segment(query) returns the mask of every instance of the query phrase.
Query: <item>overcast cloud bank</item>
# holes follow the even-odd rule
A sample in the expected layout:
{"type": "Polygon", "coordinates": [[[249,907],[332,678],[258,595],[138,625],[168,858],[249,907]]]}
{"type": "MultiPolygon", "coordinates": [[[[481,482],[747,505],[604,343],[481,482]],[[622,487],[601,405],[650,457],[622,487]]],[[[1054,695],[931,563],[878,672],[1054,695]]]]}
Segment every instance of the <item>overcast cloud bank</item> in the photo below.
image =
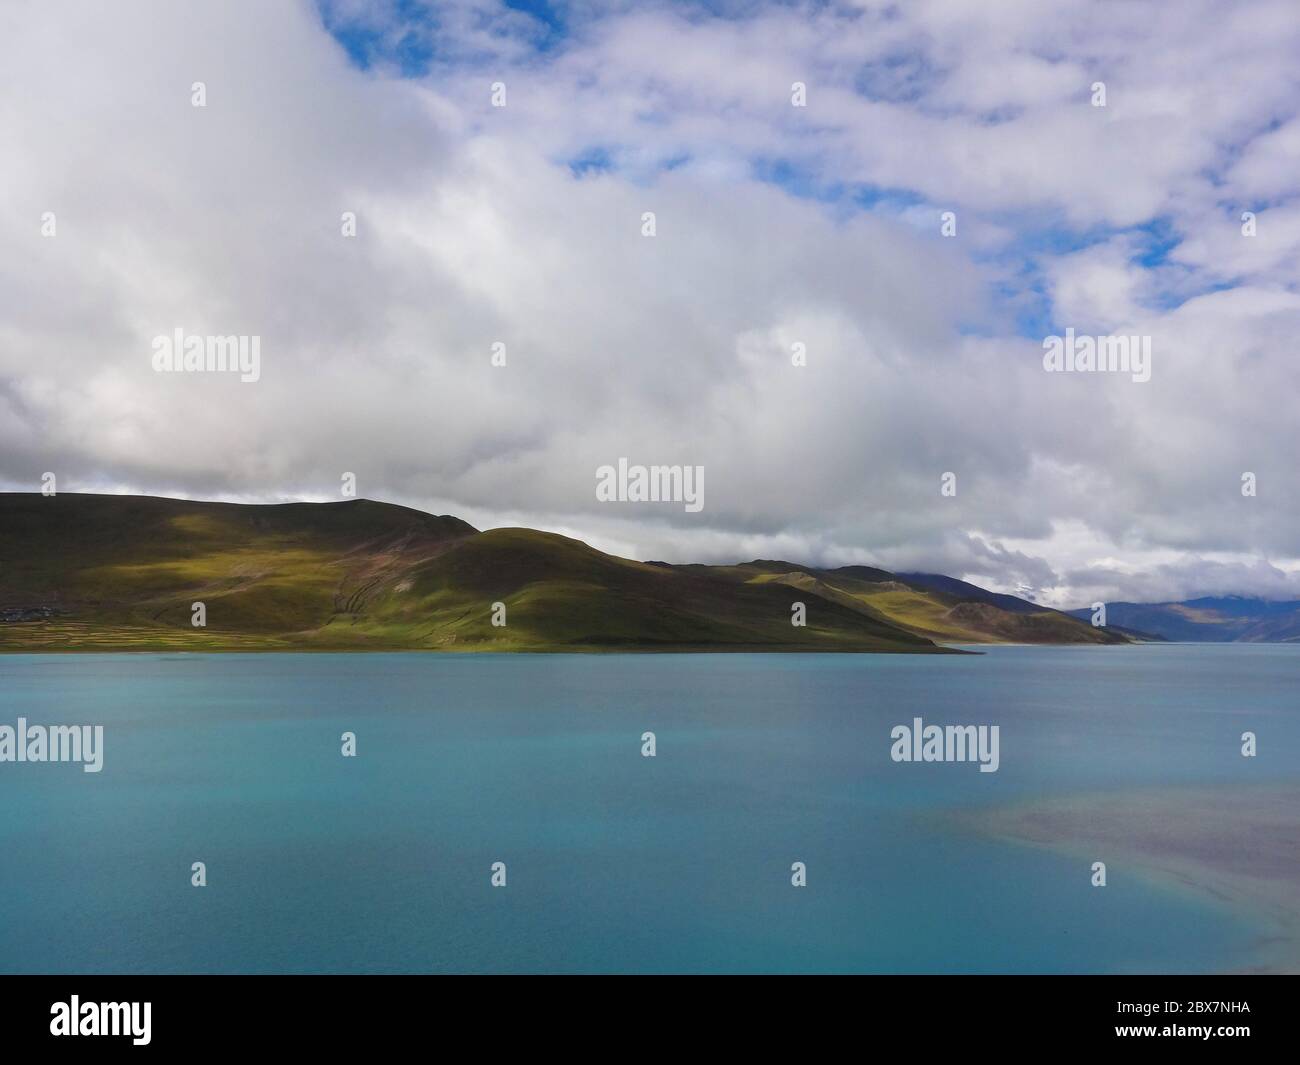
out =
{"type": "Polygon", "coordinates": [[[541,17],[477,0],[457,4],[9,3],[0,14],[0,489],[32,491],[54,470],[61,491],[126,491],[241,500],[338,499],[341,475],[355,472],[361,495],[458,515],[480,527],[521,524],[564,532],[626,556],[702,562],[770,558],[944,572],[1060,605],[1233,593],[1300,598],[1296,335],[1300,334],[1300,22],[1293,3],[914,2],[825,5],[554,5],[541,17]],[[622,458],[707,469],[707,506],[599,502],[596,469],[622,458]],[[1043,338],[1066,332],[1151,338],[1150,380],[1124,374],[1043,372],[1043,338]],[[174,334],[260,337],[260,377],[154,371],[152,340],[174,334]]]}

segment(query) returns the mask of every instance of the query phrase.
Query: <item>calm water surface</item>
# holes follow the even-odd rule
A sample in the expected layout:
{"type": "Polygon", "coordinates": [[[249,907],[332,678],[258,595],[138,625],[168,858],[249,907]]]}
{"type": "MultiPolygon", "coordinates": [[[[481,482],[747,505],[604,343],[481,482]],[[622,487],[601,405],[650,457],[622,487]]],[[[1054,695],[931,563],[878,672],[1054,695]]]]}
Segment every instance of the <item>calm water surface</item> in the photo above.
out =
{"type": "Polygon", "coordinates": [[[980,657],[813,655],[0,655],[0,723],[104,724],[106,759],[99,775],[71,765],[0,764],[0,970],[11,972],[859,971],[917,972],[1208,971],[1244,965],[1262,929],[1214,908],[1113,872],[1106,890],[1093,889],[1079,861],[944,830],[933,812],[1071,792],[1283,779],[1300,764],[1300,646],[1170,645],[1120,648],[994,648],[980,657]],[[890,728],[920,715],[927,723],[999,724],[1002,768],[984,775],[973,765],[902,765],[889,760],[890,728]],[[1236,753],[1245,728],[1268,736],[1253,762],[1236,753]],[[790,864],[807,863],[809,887],[790,887],[790,864]],[[358,757],[340,757],[341,732],[357,733],[358,757]],[[190,887],[191,862],[207,863],[208,887],[190,887]],[[490,887],[490,865],[507,862],[508,887],[490,887]],[[641,734],[656,733],[658,757],[641,758],[641,734]]]}

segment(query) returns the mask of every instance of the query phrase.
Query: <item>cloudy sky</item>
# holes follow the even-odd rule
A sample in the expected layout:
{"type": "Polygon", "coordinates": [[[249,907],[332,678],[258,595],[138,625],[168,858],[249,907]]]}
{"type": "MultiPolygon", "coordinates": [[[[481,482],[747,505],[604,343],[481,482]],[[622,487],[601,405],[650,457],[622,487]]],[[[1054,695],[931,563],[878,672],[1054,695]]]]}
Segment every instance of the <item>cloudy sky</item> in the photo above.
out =
{"type": "Polygon", "coordinates": [[[1300,19],[1294,2],[1033,0],[806,3],[635,3],[378,0],[76,3],[42,0],[0,9],[0,490],[36,491],[49,470],[62,491],[122,491],[255,501],[340,498],[341,475],[355,472],[361,495],[459,515],[481,527],[521,524],[564,532],[623,555],[685,562],[762,558],[942,571],[1059,605],[1235,592],[1300,598],[1300,418],[1300,19]],[[596,501],[595,468],[618,461],[705,466],[705,508],[596,501]],[[152,339],[173,331],[261,337],[261,379],[153,371],[152,339]],[[1045,372],[1043,338],[1065,332],[1150,336],[1152,376],[1045,372]]]}

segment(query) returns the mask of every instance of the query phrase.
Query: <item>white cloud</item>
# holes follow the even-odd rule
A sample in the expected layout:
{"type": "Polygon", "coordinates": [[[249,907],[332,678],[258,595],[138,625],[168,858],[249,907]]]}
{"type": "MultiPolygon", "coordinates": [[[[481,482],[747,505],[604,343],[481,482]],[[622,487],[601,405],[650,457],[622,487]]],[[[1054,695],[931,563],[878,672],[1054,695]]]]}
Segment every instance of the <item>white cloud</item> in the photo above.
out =
{"type": "Polygon", "coordinates": [[[383,55],[412,35],[430,52],[427,76],[403,79],[396,61],[358,70],[307,4],[10,5],[0,24],[0,243],[0,483],[29,491],[52,469],[64,490],[111,488],[242,498],[332,497],[344,470],[359,474],[361,494],[457,513],[481,525],[524,523],[559,529],[640,557],[721,562],[757,556],[944,570],[1065,602],[1159,586],[1168,598],[1236,578],[1244,591],[1285,588],[1300,507],[1291,488],[1300,248],[1291,69],[1299,32],[1282,5],[1258,4],[1248,19],[1226,4],[860,4],[857,9],[772,7],[726,21],[658,6],[592,16],[570,8],[570,34],[540,53],[541,27],[487,3],[439,5],[426,25],[400,25],[391,6],[329,4],[331,26],[362,20],[383,55]],[[1039,337],[1013,319],[1036,311],[1046,324],[1153,336],[1153,380],[1043,373],[1039,337]],[[594,469],[625,455],[635,461],[706,466],[704,514],[597,504],[594,469]],[[260,383],[152,372],[150,339],[175,329],[263,337],[260,383]],[[875,212],[851,205],[856,182],[889,196],[875,212]],[[576,175],[567,163],[598,149],[613,168],[576,175]],[[1172,242],[1166,262],[1147,258],[1155,228],[1172,242]],[[958,211],[958,238],[938,235],[941,209],[958,211]],[[1239,213],[1259,207],[1259,234],[1242,236],[1239,213]],[[809,107],[790,107],[791,81],[808,82],[809,107]],[[1089,83],[1107,81],[1108,107],[1090,106],[1089,83]],[[1258,473],[1259,497],[1240,496],[1241,471],[1258,473]],[[357,212],[358,237],[341,237],[339,214],[357,212]],[[508,83],[508,107],[489,106],[494,80],[508,83]],[[57,213],[58,237],[40,236],[41,212],[57,213]],[[190,85],[206,82],[208,107],[190,106],[190,85]],[[958,474],[957,498],[938,493],[945,471],[958,474]],[[808,367],[790,366],[792,343],[807,345],[808,367]],[[488,363],[495,341],[507,344],[507,368],[488,363]],[[658,236],[640,236],[644,211],[656,212],[658,236]]]}

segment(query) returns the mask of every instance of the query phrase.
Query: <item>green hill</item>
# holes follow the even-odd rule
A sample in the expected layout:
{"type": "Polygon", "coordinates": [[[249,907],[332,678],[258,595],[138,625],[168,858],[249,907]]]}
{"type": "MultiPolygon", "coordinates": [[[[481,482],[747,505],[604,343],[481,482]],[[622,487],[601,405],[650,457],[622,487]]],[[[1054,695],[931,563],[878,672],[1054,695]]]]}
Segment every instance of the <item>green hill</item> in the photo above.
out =
{"type": "Polygon", "coordinates": [[[0,494],[0,651],[153,650],[341,650],[584,651],[618,650],[944,652],[935,642],[1036,638],[1062,642],[1096,640],[1096,629],[1054,612],[1049,622],[978,603],[978,618],[956,597],[901,583],[889,573],[860,566],[820,572],[784,563],[752,563],[735,567],[677,566],[620,559],[563,536],[526,529],[477,530],[459,519],[371,501],[249,505],[124,496],[0,494]],[[807,627],[791,626],[791,604],[806,603],[807,627]],[[204,603],[206,627],[192,626],[192,603],[204,603]],[[505,626],[492,625],[495,603],[504,604],[505,626]]]}
{"type": "Polygon", "coordinates": [[[1122,644],[1134,641],[1113,629],[1097,628],[1065,613],[1007,595],[991,593],[968,583],[934,575],[911,574],[905,577],[870,567],[852,566],[828,570],[802,567],[784,562],[759,560],[736,567],[690,567],[701,572],[710,571],[723,578],[754,583],[781,584],[831,600],[881,621],[943,643],[1075,643],[1122,644]]]}

